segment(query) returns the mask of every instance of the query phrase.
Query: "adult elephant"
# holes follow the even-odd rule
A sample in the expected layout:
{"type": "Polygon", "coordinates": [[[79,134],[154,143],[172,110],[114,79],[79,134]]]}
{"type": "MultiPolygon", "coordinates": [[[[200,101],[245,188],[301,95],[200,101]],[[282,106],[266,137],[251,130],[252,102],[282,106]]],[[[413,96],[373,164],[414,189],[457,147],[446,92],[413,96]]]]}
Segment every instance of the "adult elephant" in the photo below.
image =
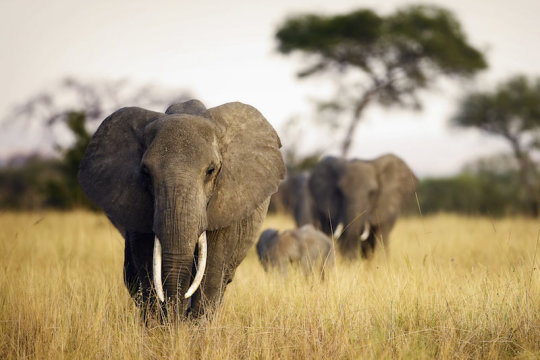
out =
{"type": "Polygon", "coordinates": [[[270,203],[270,208],[279,213],[284,213],[293,217],[297,228],[304,225],[313,223],[313,205],[311,195],[308,188],[308,182],[309,174],[305,172],[301,173],[288,173],[286,178],[281,182],[276,193],[272,195],[270,203]]]}
{"type": "Polygon", "coordinates": [[[309,180],[309,188],[314,201],[315,222],[324,232],[337,238],[339,252],[346,258],[351,259],[357,258],[359,253],[365,258],[370,258],[375,250],[376,244],[381,243],[387,250],[389,233],[394,225],[404,202],[415,193],[417,185],[417,179],[411,170],[401,158],[391,154],[387,154],[370,161],[354,159],[350,160],[334,157],[326,157],[314,169],[309,180]]]}
{"type": "Polygon", "coordinates": [[[179,318],[198,317],[215,308],[220,302],[226,286],[232,279],[236,269],[253,243],[266,214],[270,195],[275,192],[280,180],[284,177],[285,169],[279,149],[281,145],[278,135],[264,117],[253,107],[240,103],[228,103],[208,110],[197,99],[173,105],[163,114],[135,107],[122,108],[105,119],[91,140],[80,166],[79,179],[82,188],[88,198],[100,206],[125,239],[124,281],[131,295],[144,309],[160,300],[161,308],[172,308],[179,318]]]}

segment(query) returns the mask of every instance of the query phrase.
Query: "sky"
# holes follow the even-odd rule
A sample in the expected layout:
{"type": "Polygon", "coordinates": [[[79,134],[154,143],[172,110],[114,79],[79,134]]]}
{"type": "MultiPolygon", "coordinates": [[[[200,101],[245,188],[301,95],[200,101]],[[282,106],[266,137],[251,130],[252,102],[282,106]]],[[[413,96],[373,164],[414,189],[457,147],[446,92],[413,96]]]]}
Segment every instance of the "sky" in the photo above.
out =
{"type": "MultiPolygon", "coordinates": [[[[136,84],[151,83],[170,88],[186,89],[210,108],[231,101],[239,101],[256,106],[280,133],[285,148],[294,147],[307,153],[320,148],[326,154],[337,154],[342,134],[314,123],[313,101],[332,94],[329,78],[297,80],[296,73],[302,66],[302,56],[282,56],[276,51],[275,30],[288,16],[307,12],[327,14],[343,13],[359,8],[370,8],[384,15],[412,2],[397,0],[372,1],[326,0],[227,0],[168,1],[162,0],[100,0],[88,1],[66,0],[31,1],[27,0],[1,0],[0,5],[0,73],[0,120],[15,107],[37,93],[51,89],[66,75],[86,80],[128,79],[136,84]],[[295,126],[286,126],[290,119],[298,120],[295,126]]],[[[505,142],[474,130],[454,129],[448,123],[460,96],[470,89],[487,89],[515,74],[540,76],[540,21],[540,0],[462,0],[413,2],[442,5],[455,13],[471,43],[485,52],[490,66],[472,84],[444,82],[434,90],[422,96],[424,111],[386,110],[375,107],[368,108],[356,133],[350,157],[368,159],[390,152],[402,157],[419,177],[453,175],[466,163],[482,156],[510,151],[505,142]]],[[[3,125],[0,129],[0,158],[42,147],[42,137],[3,125]]]]}

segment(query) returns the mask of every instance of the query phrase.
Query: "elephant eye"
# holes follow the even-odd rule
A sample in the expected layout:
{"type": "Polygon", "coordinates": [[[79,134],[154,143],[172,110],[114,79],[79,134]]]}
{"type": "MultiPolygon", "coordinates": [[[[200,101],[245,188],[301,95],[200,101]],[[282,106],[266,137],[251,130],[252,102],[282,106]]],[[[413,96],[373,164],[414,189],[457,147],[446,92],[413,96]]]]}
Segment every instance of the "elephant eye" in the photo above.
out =
{"type": "Polygon", "coordinates": [[[215,169],[215,166],[214,165],[210,165],[206,171],[206,175],[209,176],[210,176],[214,173],[215,169]]]}
{"type": "Polygon", "coordinates": [[[146,165],[142,165],[141,168],[141,172],[145,175],[149,176],[150,174],[150,173],[147,166],[146,165]]]}
{"type": "Polygon", "coordinates": [[[150,174],[150,172],[147,166],[143,164],[140,168],[140,171],[142,175],[142,179],[144,184],[148,191],[152,192],[153,194],[152,178],[150,174]]]}

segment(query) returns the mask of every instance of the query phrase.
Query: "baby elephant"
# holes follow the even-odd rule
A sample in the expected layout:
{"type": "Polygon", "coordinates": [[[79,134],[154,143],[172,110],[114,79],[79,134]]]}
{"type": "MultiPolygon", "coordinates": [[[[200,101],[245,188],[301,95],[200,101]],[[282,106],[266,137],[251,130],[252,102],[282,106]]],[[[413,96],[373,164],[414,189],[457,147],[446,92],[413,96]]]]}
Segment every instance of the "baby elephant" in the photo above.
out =
{"type": "Polygon", "coordinates": [[[323,280],[325,270],[334,265],[335,259],[335,254],[332,242],[325,234],[314,228],[310,223],[297,229],[287,230],[279,232],[274,229],[267,229],[262,233],[256,246],[257,253],[260,261],[266,272],[271,267],[276,268],[283,276],[287,276],[288,263],[296,263],[300,265],[306,275],[307,275],[318,269],[323,280]]]}

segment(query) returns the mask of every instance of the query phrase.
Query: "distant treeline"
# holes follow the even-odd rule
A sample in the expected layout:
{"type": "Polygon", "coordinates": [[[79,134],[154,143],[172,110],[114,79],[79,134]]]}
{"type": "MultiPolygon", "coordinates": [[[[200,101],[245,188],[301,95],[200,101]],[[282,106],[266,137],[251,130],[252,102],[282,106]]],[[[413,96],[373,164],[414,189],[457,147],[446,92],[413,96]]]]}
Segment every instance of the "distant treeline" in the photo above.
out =
{"type": "MultiPolygon", "coordinates": [[[[518,214],[530,214],[530,205],[521,199],[518,172],[509,170],[503,173],[491,173],[483,171],[467,171],[452,177],[421,179],[416,198],[411,202],[405,212],[409,214],[427,214],[439,212],[451,212],[467,214],[480,214],[494,216],[500,216],[518,214]]],[[[36,155],[13,162],[0,169],[0,208],[12,210],[35,210],[48,208],[55,209],[91,208],[91,205],[81,192],[76,177],[78,162],[83,153],[83,143],[88,140],[83,136],[79,138],[80,143],[64,153],[64,158],[56,159],[45,159],[36,155]]]]}
{"type": "Polygon", "coordinates": [[[449,212],[474,215],[500,216],[521,214],[526,215],[534,213],[529,202],[521,200],[520,192],[521,190],[517,173],[512,173],[496,176],[485,174],[462,173],[456,176],[441,178],[428,178],[421,180],[417,192],[417,200],[410,203],[405,213],[412,214],[427,214],[439,212],[449,212]]]}
{"type": "MultiPolygon", "coordinates": [[[[534,201],[529,202],[520,181],[518,167],[510,156],[501,155],[478,160],[466,166],[462,172],[456,176],[441,178],[425,178],[420,181],[415,201],[411,201],[405,212],[409,214],[427,214],[439,212],[449,212],[495,216],[537,213],[537,209],[533,209],[534,201]]],[[[86,116],[84,112],[71,112],[67,114],[66,123],[75,140],[70,148],[60,149],[58,159],[44,158],[38,155],[17,158],[13,159],[0,169],[0,209],[13,210],[25,210],[91,208],[96,209],[82,193],[77,180],[78,167],[91,136],[85,127],[86,116]]],[[[290,172],[308,171],[315,166],[319,158],[319,154],[299,159],[286,152],[285,157],[290,166],[290,172]]]]}
{"type": "Polygon", "coordinates": [[[35,210],[48,208],[55,209],[91,208],[96,209],[83,194],[78,184],[77,175],[79,164],[90,139],[90,135],[85,127],[86,115],[81,112],[70,112],[65,122],[76,139],[69,149],[59,149],[60,157],[52,159],[36,155],[15,158],[8,162],[6,166],[0,169],[0,209],[19,210],[35,210]]]}

